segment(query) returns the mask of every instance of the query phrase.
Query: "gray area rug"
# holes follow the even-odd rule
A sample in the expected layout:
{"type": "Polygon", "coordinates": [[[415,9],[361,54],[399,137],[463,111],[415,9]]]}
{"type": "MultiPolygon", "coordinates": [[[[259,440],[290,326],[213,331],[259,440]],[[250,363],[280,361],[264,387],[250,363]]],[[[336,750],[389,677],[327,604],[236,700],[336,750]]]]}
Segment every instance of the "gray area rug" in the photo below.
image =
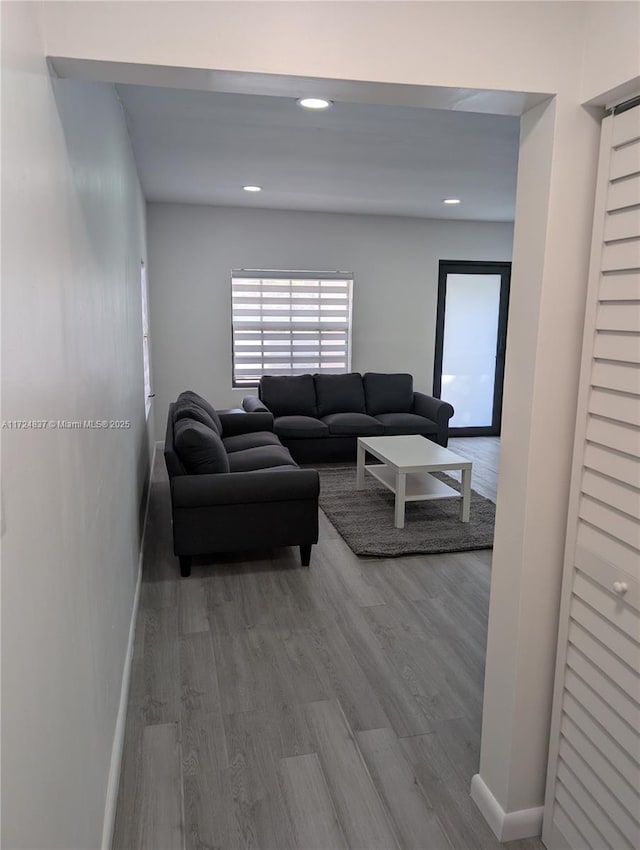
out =
{"type": "MultiPolygon", "coordinates": [[[[469,523],[462,523],[459,518],[460,501],[453,499],[406,503],[404,530],[394,527],[394,495],[370,474],[365,474],[365,490],[355,490],[356,467],[338,467],[317,467],[320,475],[320,506],[355,554],[363,556],[384,557],[399,557],[411,554],[432,554],[493,548],[495,504],[472,489],[469,523]]],[[[460,491],[459,483],[443,473],[434,473],[434,476],[460,491]]]]}

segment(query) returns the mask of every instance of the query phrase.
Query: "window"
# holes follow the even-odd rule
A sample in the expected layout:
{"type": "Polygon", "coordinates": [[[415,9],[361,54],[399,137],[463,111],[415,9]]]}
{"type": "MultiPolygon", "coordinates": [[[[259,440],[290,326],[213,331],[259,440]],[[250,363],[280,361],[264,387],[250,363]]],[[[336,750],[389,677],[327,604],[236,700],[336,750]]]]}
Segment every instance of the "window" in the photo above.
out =
{"type": "Polygon", "coordinates": [[[143,354],[144,387],[145,409],[146,418],[148,419],[152,397],[150,370],[149,329],[148,296],[146,273],[144,262],[141,262],[141,293],[142,315],[142,332],[143,354]]]}
{"type": "Polygon", "coordinates": [[[232,275],[233,386],[256,386],[261,375],[294,375],[312,372],[332,374],[349,372],[351,362],[351,315],[353,275],[348,273],[262,271],[233,270],[232,275]]]}

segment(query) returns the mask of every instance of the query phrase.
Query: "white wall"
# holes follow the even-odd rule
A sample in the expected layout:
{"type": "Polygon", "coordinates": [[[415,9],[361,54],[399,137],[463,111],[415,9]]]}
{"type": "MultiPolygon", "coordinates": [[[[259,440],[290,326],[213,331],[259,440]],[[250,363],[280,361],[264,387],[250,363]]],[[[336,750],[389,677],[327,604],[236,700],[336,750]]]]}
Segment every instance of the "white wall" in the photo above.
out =
{"type": "Polygon", "coordinates": [[[145,257],[145,211],[120,105],[110,86],[50,80],[39,30],[40,3],[2,3],[2,420],[131,419],[130,430],[2,430],[2,847],[91,850],[100,846],[107,784],[137,572],[140,536],[139,509],[150,460],[143,401],[140,285],[140,260],[145,257]]]}
{"type": "Polygon", "coordinates": [[[581,99],[585,102],[595,102],[605,105],[640,94],[640,1],[623,2],[586,2],[586,20],[581,99]]]}
{"type": "Polygon", "coordinates": [[[599,119],[580,107],[581,102],[629,83],[637,58],[637,44],[625,35],[636,14],[616,3],[528,2],[316,2],[282,3],[265,1],[253,3],[46,3],[48,43],[51,55],[225,70],[478,89],[485,88],[552,93],[556,100],[523,118],[504,405],[503,478],[499,498],[489,634],[486,693],[492,698],[485,706],[481,774],[503,813],[528,812],[542,805],[562,561],[591,226],[599,119]]]}
{"type": "Polygon", "coordinates": [[[572,2],[475,2],[430,2],[322,0],[290,3],[274,0],[147,2],[54,2],[46,2],[48,48],[50,55],[186,67],[441,86],[556,92],[580,69],[584,15],[583,4],[572,2]]]}
{"type": "Polygon", "coordinates": [[[410,218],[292,212],[175,204],[149,204],[148,208],[150,297],[157,419],[157,440],[162,438],[164,412],[180,391],[191,387],[208,396],[217,408],[238,405],[249,390],[232,390],[230,271],[235,268],[346,270],[354,273],[352,370],[357,371],[407,371],[414,375],[415,388],[430,393],[432,386],[439,259],[508,261],[511,257],[512,225],[501,223],[450,222],[410,218]]]}

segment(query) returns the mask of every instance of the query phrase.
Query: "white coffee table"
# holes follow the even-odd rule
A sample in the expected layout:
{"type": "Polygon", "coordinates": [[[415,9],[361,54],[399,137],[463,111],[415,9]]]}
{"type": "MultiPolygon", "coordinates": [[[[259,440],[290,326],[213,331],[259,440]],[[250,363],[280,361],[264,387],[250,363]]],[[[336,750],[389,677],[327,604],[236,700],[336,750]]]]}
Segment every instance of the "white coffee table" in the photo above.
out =
{"type": "Polygon", "coordinates": [[[358,438],[357,447],[357,466],[356,489],[363,490],[365,469],[395,494],[395,527],[404,528],[405,502],[453,498],[461,499],[460,518],[462,522],[469,522],[472,462],[419,435],[358,438]],[[462,493],[433,477],[430,472],[457,469],[462,471],[462,493]],[[366,451],[381,461],[382,465],[365,465],[366,451]]]}

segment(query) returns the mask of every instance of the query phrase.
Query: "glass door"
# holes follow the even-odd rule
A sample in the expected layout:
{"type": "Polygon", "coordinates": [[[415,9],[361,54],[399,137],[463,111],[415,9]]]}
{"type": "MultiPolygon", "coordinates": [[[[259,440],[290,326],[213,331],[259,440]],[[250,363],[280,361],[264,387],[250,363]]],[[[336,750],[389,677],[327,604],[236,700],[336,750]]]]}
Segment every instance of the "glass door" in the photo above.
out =
{"type": "Polygon", "coordinates": [[[459,436],[498,435],[500,431],[508,302],[511,263],[500,263],[440,261],[434,377],[434,396],[442,398],[453,405],[455,413],[450,422],[450,434],[459,436]]]}

